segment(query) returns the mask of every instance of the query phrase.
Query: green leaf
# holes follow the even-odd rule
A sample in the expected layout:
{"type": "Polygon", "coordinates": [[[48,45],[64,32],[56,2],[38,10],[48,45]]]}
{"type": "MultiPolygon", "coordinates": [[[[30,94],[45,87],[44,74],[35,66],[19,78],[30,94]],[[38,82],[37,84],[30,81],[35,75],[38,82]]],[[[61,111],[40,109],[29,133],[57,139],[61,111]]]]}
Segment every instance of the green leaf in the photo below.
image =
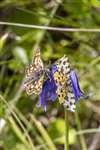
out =
{"type": "Polygon", "coordinates": [[[8,33],[4,34],[0,39],[0,53],[5,43],[8,36],[8,33]]]}
{"type": "MultiPolygon", "coordinates": [[[[50,135],[55,143],[60,144],[64,144],[65,142],[65,135],[64,137],[65,131],[65,127],[64,120],[60,118],[56,120],[49,126],[48,130],[50,135]]],[[[75,144],[76,140],[76,136],[75,133],[76,133],[75,129],[74,129],[70,127],[69,130],[69,144],[75,144]]]]}
{"type": "Polygon", "coordinates": [[[92,5],[96,7],[99,7],[100,5],[100,0],[91,0],[92,5]]]}
{"type": "Polygon", "coordinates": [[[28,59],[25,49],[24,49],[21,47],[15,47],[13,51],[14,55],[15,56],[17,60],[19,60],[24,64],[28,64],[28,59]]]}

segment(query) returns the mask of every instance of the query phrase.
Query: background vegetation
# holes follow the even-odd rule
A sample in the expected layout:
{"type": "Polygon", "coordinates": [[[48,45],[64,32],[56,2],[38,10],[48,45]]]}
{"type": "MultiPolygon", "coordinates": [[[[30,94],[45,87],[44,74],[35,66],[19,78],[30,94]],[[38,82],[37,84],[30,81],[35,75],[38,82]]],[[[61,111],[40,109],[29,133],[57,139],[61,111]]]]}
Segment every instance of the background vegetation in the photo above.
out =
{"type": "MultiPolygon", "coordinates": [[[[13,26],[0,25],[0,150],[47,150],[64,150],[64,108],[56,102],[54,103],[50,103],[48,109],[46,113],[44,112],[43,108],[39,109],[36,108],[36,104],[38,100],[38,97],[34,97],[34,95],[28,97],[26,93],[22,90],[23,81],[25,74],[25,69],[27,65],[32,60],[34,49],[37,47],[41,47],[42,58],[46,66],[53,62],[57,59],[61,57],[65,54],[68,56],[79,77],[81,87],[86,93],[90,91],[94,94],[91,99],[77,103],[77,109],[76,114],[68,112],[69,118],[70,150],[99,150],[100,148],[100,104],[100,32],[68,32],[48,31],[36,29],[13,26]]],[[[82,28],[91,28],[100,29],[100,1],[98,0],[26,0],[2,0],[0,3],[0,21],[13,22],[17,23],[41,25],[45,25],[57,27],[82,28]]]]}

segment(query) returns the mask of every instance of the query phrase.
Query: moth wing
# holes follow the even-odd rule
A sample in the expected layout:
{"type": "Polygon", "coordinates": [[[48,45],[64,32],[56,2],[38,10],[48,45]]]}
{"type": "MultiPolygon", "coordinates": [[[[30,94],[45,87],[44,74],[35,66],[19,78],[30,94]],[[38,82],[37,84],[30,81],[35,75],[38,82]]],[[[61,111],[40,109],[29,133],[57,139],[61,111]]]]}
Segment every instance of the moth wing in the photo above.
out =
{"type": "Polygon", "coordinates": [[[57,92],[59,101],[60,104],[64,103],[65,100],[66,102],[67,94],[67,86],[63,86],[59,88],[58,86],[57,92]]]}
{"type": "Polygon", "coordinates": [[[58,71],[60,71],[63,75],[67,75],[66,76],[70,73],[71,69],[70,63],[68,57],[65,56],[63,57],[62,58],[58,60],[58,71]]]}
{"type": "Polygon", "coordinates": [[[70,80],[69,84],[67,81],[67,87],[68,91],[67,94],[67,98],[65,102],[64,100],[64,105],[63,103],[64,107],[65,107],[71,111],[74,112],[76,107],[75,102],[75,97],[73,91],[73,89],[72,84],[70,79],[69,82],[70,80]]]}
{"type": "Polygon", "coordinates": [[[66,79],[65,77],[61,72],[57,71],[54,73],[54,77],[56,84],[57,88],[57,92],[56,90],[58,96],[59,102],[60,104],[64,102],[66,100],[67,92],[66,79]]]}
{"type": "MultiPolygon", "coordinates": [[[[62,58],[58,60],[58,69],[66,78],[66,91],[65,91],[67,95],[65,99],[64,98],[63,103],[64,107],[65,107],[71,111],[73,111],[74,113],[76,105],[75,104],[75,97],[73,91],[73,89],[70,77],[71,67],[69,62],[68,57],[65,56],[63,57],[62,58]]],[[[64,92],[64,87],[63,90],[64,92]]]]}

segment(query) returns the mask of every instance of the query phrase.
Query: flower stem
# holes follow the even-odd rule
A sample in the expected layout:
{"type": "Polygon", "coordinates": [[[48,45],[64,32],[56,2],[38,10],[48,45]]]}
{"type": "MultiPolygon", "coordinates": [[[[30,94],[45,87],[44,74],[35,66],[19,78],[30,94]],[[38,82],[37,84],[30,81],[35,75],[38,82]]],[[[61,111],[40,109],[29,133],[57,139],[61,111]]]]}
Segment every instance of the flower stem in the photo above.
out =
{"type": "Polygon", "coordinates": [[[65,111],[65,150],[69,150],[69,127],[68,116],[68,112],[66,108],[65,111]]]}
{"type": "MultiPolygon", "coordinates": [[[[87,150],[87,146],[85,140],[84,135],[80,134],[79,136],[81,145],[81,149],[83,150],[87,150]]],[[[81,128],[81,122],[76,108],[75,114],[77,125],[79,131],[83,130],[81,128]]]]}

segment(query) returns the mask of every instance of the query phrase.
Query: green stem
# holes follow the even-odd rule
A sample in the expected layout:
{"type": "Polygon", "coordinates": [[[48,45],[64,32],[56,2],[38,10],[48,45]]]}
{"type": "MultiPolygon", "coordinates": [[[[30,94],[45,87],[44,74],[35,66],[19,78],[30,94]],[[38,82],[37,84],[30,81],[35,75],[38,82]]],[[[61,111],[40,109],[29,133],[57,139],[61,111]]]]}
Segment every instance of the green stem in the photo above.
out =
{"type": "Polygon", "coordinates": [[[68,116],[68,112],[66,108],[65,111],[65,150],[69,150],[69,127],[68,116]]]}
{"type": "MultiPolygon", "coordinates": [[[[79,136],[82,149],[83,150],[87,150],[87,147],[84,136],[81,134],[79,136]]],[[[77,125],[79,131],[81,131],[81,124],[80,119],[76,108],[75,114],[77,125]]]]}
{"type": "Polygon", "coordinates": [[[11,113],[16,120],[17,122],[20,126],[24,132],[24,133],[26,136],[28,140],[28,143],[26,139],[22,134],[20,130],[17,126],[12,117],[9,117],[8,120],[10,123],[13,130],[21,141],[24,142],[24,143],[27,147],[28,149],[35,150],[36,149],[27,131],[20,120],[16,114],[13,110],[13,106],[12,108],[11,106],[7,101],[7,99],[6,101],[2,95],[0,95],[0,100],[2,100],[7,107],[7,109],[8,107],[7,112],[9,111],[9,115],[11,111],[11,113]],[[9,109],[10,107],[10,111],[9,109]]]}
{"type": "Polygon", "coordinates": [[[35,116],[36,115],[31,114],[33,115],[30,115],[32,121],[37,128],[38,130],[42,136],[44,140],[48,146],[49,149],[52,150],[57,150],[57,149],[52,140],[48,133],[44,127],[41,123],[41,122],[36,119],[35,116]]]}

